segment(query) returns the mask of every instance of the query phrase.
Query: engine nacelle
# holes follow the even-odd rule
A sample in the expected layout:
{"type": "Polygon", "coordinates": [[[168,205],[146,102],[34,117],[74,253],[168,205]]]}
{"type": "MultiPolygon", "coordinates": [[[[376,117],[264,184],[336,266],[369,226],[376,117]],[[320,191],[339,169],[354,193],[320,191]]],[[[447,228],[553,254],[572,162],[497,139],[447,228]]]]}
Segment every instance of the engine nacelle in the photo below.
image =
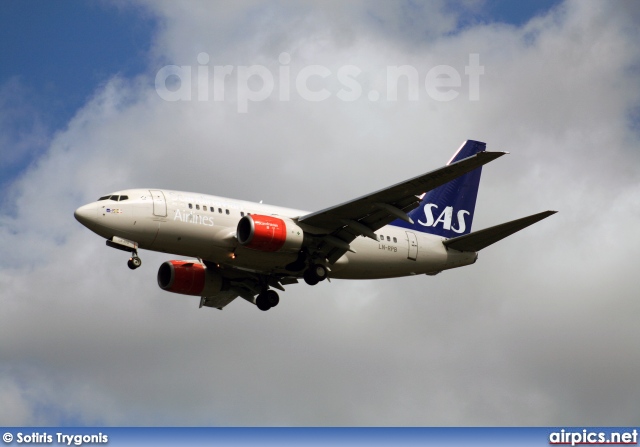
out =
{"type": "Polygon", "coordinates": [[[164,262],[158,270],[157,279],[159,287],[164,290],[170,292],[188,295],[203,296],[212,296],[221,291],[223,283],[223,277],[216,271],[209,269],[204,265],[198,262],[173,260],[164,262]]]}
{"type": "Polygon", "coordinates": [[[251,249],[268,252],[285,252],[296,253],[301,249],[304,238],[304,232],[297,224],[290,219],[284,219],[272,216],[250,214],[240,219],[237,228],[237,239],[240,245],[251,249]]]}

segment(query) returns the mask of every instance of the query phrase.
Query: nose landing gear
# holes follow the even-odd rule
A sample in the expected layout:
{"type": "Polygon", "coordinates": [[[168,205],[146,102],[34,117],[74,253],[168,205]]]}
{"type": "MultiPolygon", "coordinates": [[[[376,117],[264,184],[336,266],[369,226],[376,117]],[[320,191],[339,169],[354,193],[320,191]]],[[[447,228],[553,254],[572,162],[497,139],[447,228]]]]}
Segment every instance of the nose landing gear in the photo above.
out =
{"type": "Polygon", "coordinates": [[[127,264],[130,269],[134,270],[140,267],[142,263],[141,259],[139,258],[137,250],[138,246],[137,242],[132,241],[115,236],[113,236],[111,240],[106,240],[106,245],[113,248],[124,251],[131,251],[131,256],[128,261],[127,264]]]}
{"type": "Polygon", "coordinates": [[[140,267],[142,263],[141,259],[138,257],[137,252],[132,252],[132,257],[128,260],[127,264],[130,269],[134,270],[140,267]]]}

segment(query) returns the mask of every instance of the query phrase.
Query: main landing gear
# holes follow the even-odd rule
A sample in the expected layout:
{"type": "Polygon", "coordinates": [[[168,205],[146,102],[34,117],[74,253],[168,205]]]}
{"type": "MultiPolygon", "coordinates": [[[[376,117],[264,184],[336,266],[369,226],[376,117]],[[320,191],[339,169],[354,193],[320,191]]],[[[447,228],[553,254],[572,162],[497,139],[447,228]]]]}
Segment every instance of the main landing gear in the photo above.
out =
{"type": "Polygon", "coordinates": [[[324,265],[320,264],[313,264],[304,272],[303,277],[306,283],[310,285],[315,285],[322,281],[324,281],[327,277],[328,273],[327,269],[324,265]]]}
{"type": "Polygon", "coordinates": [[[296,260],[285,267],[288,270],[297,274],[304,270],[303,274],[303,278],[308,285],[315,285],[327,278],[328,274],[328,268],[323,264],[314,262],[314,257],[305,250],[301,250],[296,260]]]}
{"type": "Polygon", "coordinates": [[[257,307],[262,311],[266,311],[273,307],[277,306],[279,303],[279,297],[278,293],[272,290],[265,290],[258,295],[255,302],[257,307]]]}

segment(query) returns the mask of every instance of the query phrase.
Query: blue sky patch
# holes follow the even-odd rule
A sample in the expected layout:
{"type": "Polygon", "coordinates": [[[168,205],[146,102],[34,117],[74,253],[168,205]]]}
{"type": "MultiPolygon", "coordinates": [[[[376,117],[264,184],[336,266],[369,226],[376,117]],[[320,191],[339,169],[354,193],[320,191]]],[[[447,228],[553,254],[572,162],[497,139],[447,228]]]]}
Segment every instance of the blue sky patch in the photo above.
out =
{"type": "Polygon", "coordinates": [[[155,20],[140,8],[130,7],[119,9],[104,2],[88,2],[77,0],[47,1],[23,0],[18,2],[1,2],[0,7],[0,85],[4,85],[9,79],[17,77],[22,85],[32,93],[39,109],[52,128],[62,128],[78,108],[82,106],[99,85],[115,74],[130,76],[143,72],[147,65],[147,59],[155,28],[155,20]]]}
{"type": "Polygon", "coordinates": [[[56,130],[64,128],[79,108],[83,106],[99,85],[105,82],[115,74],[130,77],[145,71],[156,23],[152,16],[141,8],[129,7],[119,9],[104,2],[88,2],[77,0],[45,1],[23,0],[0,3],[0,128],[3,132],[0,144],[3,153],[0,171],[0,187],[4,187],[23,172],[47,147],[49,138],[56,130]]]}

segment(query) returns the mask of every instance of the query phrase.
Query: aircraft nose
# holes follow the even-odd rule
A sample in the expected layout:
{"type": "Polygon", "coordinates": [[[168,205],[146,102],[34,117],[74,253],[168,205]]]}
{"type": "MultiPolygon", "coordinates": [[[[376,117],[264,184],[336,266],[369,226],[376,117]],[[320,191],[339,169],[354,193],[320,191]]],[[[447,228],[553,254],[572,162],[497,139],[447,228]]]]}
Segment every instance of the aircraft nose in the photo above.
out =
{"type": "Polygon", "coordinates": [[[97,209],[95,203],[84,205],[75,210],[74,215],[77,221],[86,226],[96,219],[97,213],[97,209]]]}

